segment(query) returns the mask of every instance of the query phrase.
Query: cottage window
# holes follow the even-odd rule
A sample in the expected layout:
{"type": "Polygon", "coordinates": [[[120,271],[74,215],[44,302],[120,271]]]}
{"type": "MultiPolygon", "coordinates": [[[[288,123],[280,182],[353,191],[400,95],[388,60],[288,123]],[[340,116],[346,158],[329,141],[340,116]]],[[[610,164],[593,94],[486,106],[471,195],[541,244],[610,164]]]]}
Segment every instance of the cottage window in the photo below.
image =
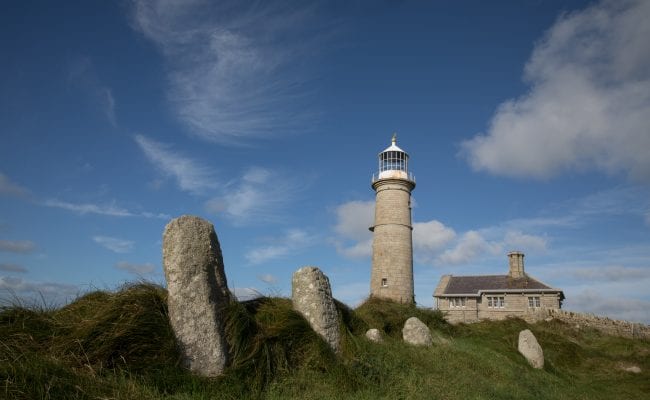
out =
{"type": "Polygon", "coordinates": [[[488,308],[505,308],[505,297],[503,296],[489,296],[487,297],[488,301],[488,308]]]}
{"type": "Polygon", "coordinates": [[[539,296],[531,296],[533,297],[528,297],[528,304],[529,308],[540,308],[541,305],[539,296]]]}
{"type": "Polygon", "coordinates": [[[450,298],[449,302],[450,308],[455,308],[466,307],[466,298],[450,298]]]}

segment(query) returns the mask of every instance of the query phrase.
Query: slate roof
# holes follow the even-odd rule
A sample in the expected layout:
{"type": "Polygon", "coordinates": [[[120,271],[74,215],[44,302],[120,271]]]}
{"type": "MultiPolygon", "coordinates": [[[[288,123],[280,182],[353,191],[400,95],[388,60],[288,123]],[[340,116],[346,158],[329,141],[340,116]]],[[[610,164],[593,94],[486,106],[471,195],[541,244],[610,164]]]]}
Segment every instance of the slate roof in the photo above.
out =
{"type": "Polygon", "coordinates": [[[483,276],[449,276],[449,280],[447,286],[439,293],[448,295],[459,294],[474,294],[478,295],[480,291],[493,290],[546,290],[556,290],[560,292],[560,290],[552,288],[529,276],[525,278],[514,279],[507,275],[487,275],[483,276]]]}

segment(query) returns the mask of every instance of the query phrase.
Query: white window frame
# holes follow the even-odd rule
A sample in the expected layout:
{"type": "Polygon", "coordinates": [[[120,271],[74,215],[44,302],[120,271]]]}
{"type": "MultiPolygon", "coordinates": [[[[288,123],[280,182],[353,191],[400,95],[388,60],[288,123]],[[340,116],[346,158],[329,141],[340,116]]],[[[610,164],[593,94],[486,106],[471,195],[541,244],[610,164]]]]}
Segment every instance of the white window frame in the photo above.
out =
{"type": "Polygon", "coordinates": [[[464,297],[450,297],[449,300],[449,307],[452,308],[466,308],[466,298],[464,297]]]}
{"type": "Polygon", "coordinates": [[[506,308],[505,296],[487,296],[488,304],[488,308],[506,308]]]}
{"type": "Polygon", "coordinates": [[[541,308],[541,297],[539,296],[529,296],[528,299],[528,307],[531,308],[541,308]]]}

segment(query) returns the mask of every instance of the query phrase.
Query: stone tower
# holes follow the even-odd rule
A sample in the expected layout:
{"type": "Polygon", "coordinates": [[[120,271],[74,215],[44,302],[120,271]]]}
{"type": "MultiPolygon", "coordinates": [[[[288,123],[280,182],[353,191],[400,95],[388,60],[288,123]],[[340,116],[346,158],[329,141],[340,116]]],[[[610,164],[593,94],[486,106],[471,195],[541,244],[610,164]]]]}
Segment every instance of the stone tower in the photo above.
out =
{"type": "Polygon", "coordinates": [[[410,195],[415,186],[415,182],[408,170],[408,154],[396,145],[396,135],[393,135],[391,146],[379,153],[379,170],[377,176],[373,175],[372,186],[376,193],[375,217],[374,224],[370,229],[373,233],[371,284],[371,296],[389,299],[403,303],[414,303],[414,295],[412,241],[411,204],[410,195]]]}

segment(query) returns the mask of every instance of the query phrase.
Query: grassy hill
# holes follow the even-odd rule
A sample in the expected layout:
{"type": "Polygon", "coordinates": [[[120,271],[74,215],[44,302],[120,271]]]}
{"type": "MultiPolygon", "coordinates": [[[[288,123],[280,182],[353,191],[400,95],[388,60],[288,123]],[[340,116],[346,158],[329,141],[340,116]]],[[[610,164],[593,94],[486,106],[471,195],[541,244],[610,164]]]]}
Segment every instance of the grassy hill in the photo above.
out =
{"type": "Polygon", "coordinates": [[[292,309],[289,298],[265,298],[233,304],[226,310],[228,339],[233,350],[232,364],[223,377],[209,379],[193,376],[179,367],[179,357],[167,316],[165,288],[149,284],[135,284],[114,292],[92,292],[59,309],[38,309],[13,306],[0,309],[0,398],[19,399],[294,399],[650,399],[650,342],[606,336],[592,330],[580,330],[556,321],[529,325],[518,319],[456,326],[447,325],[439,312],[384,301],[370,300],[354,310],[337,303],[342,320],[343,352],[337,357],[292,309]],[[449,344],[423,348],[406,345],[401,341],[401,329],[405,320],[416,315],[439,336],[449,339],[449,344]],[[526,328],[533,331],[544,350],[546,362],[543,370],[533,370],[516,350],[519,331],[526,328]],[[363,335],[369,327],[379,328],[388,335],[384,344],[369,343],[363,335]],[[626,372],[622,368],[633,365],[641,367],[641,374],[626,372]]]}

